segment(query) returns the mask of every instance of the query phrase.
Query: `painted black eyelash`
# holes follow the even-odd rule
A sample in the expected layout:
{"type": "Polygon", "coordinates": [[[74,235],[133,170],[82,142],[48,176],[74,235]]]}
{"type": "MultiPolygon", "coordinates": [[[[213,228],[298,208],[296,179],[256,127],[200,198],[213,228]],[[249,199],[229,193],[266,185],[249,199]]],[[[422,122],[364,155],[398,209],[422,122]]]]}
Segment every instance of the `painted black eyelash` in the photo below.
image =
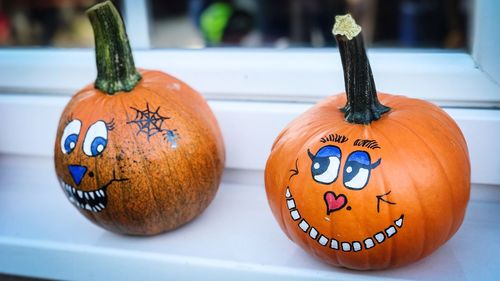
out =
{"type": "Polygon", "coordinates": [[[380,147],[377,141],[375,140],[362,139],[358,139],[354,142],[354,146],[367,147],[365,148],[376,149],[380,149],[380,147]]]}
{"type": "Polygon", "coordinates": [[[330,134],[325,136],[320,139],[320,142],[325,143],[330,141],[331,142],[343,143],[348,141],[350,139],[345,136],[337,134],[330,134]]]}
{"type": "Polygon", "coordinates": [[[67,126],[70,122],[74,120],[73,118],[73,114],[71,113],[66,119],[64,122],[64,126],[67,126]]]}
{"type": "Polygon", "coordinates": [[[115,123],[114,118],[109,122],[104,123],[106,124],[106,128],[110,131],[114,130],[115,126],[115,123]]]}

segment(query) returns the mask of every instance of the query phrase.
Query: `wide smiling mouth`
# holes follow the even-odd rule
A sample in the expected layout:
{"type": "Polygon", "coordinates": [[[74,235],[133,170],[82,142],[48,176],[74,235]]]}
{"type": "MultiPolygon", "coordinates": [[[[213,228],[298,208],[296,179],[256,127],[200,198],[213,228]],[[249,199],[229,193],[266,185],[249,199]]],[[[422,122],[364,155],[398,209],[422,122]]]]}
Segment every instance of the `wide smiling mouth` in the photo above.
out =
{"type": "Polygon", "coordinates": [[[84,191],[77,189],[69,184],[61,180],[61,184],[68,198],[71,203],[79,208],[87,210],[96,213],[100,212],[106,208],[107,204],[107,190],[108,184],[98,189],[91,191],[84,191]]]}
{"type": "Polygon", "coordinates": [[[318,232],[318,230],[307,222],[305,218],[302,218],[291,193],[289,187],[287,187],[285,197],[286,195],[287,206],[290,212],[290,215],[293,221],[297,222],[297,226],[312,239],[316,241],[321,245],[326,247],[328,245],[333,250],[341,250],[345,252],[351,252],[349,251],[357,252],[371,249],[396,235],[399,229],[403,227],[404,214],[401,214],[398,219],[394,220],[394,224],[390,224],[386,228],[379,231],[370,236],[358,241],[340,241],[326,236],[318,232]]]}

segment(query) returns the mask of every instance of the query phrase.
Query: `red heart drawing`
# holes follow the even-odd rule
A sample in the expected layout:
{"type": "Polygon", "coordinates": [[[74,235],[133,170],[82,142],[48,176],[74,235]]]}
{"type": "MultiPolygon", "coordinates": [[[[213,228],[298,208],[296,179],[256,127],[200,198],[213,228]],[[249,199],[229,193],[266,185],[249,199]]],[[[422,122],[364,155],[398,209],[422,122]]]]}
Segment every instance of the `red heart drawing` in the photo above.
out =
{"type": "Polygon", "coordinates": [[[324,194],[324,199],[326,204],[327,210],[327,215],[328,215],[332,212],[337,211],[343,208],[347,203],[347,197],[344,195],[339,193],[338,197],[334,192],[328,191],[324,194]]]}

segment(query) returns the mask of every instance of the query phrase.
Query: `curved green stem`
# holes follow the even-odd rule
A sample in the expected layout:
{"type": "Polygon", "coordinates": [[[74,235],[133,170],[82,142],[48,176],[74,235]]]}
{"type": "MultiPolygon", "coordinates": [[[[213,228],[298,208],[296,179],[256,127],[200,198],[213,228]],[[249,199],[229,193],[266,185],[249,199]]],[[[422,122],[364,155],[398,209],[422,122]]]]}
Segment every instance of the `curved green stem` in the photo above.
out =
{"type": "Polygon", "coordinates": [[[378,99],[372,72],[366,53],[361,32],[361,27],[357,25],[351,16],[348,14],[344,16],[336,16],[333,32],[338,43],[340,53],[344,72],[344,78],[347,97],[347,103],[342,110],[344,112],[346,121],[358,124],[368,124],[375,120],[378,120],[382,115],[390,110],[390,108],[381,104],[378,99]]]}
{"type": "Polygon", "coordinates": [[[98,74],[95,83],[95,87],[106,93],[111,95],[120,91],[131,91],[136,85],[141,78],[141,76],[135,68],[134,62],[129,42],[122,19],[112,2],[107,1],[95,5],[87,10],[87,15],[92,25],[94,31],[97,69],[98,74]]]}

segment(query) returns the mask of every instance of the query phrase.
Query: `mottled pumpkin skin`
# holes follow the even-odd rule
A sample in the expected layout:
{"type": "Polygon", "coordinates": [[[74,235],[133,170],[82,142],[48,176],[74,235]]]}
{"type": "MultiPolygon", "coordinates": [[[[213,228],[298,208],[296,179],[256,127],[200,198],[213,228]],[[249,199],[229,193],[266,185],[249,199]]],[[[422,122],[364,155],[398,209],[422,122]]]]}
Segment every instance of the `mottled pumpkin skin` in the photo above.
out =
{"type": "Polygon", "coordinates": [[[398,96],[383,94],[378,94],[380,102],[392,109],[378,120],[368,125],[352,124],[344,121],[344,115],[340,110],[346,103],[345,93],[328,98],[319,103],[290,123],[276,139],[265,170],[265,183],[268,200],[274,215],[282,229],[289,238],[313,256],[332,265],[362,270],[379,269],[401,266],[415,261],[430,254],[451,238],[461,225],[469,198],[470,188],[470,166],[466,142],[456,123],[441,109],[425,101],[398,96]],[[342,152],[337,180],[330,184],[323,184],[313,178],[313,161],[308,152],[314,155],[325,145],[337,146],[342,152]],[[346,159],[353,151],[364,151],[370,155],[372,164],[380,159],[379,165],[370,170],[368,183],[361,189],[348,189],[343,178],[347,174],[346,159]],[[338,199],[342,194],[348,200],[344,207],[327,214],[328,206],[325,198],[328,192],[334,192],[338,199]],[[353,144],[357,139],[376,140],[378,148],[361,147],[353,144]],[[345,136],[349,140],[342,142],[320,140],[331,133],[345,136]],[[303,219],[308,225],[306,232],[299,226],[303,219]],[[384,240],[378,243],[374,235],[382,233],[384,240]],[[364,242],[367,238],[372,240],[374,246],[367,247],[364,242]],[[338,242],[337,249],[332,248],[332,239],[338,242]],[[343,242],[349,242],[349,247],[343,248],[343,242]],[[353,242],[358,242],[356,252],[353,242]]]}
{"type": "MultiPolygon", "coordinates": [[[[114,232],[136,235],[152,235],[173,229],[190,221],[202,212],[214,198],[220,182],[224,164],[224,148],[221,133],[215,118],[204,99],[186,84],[173,77],[158,71],[140,70],[142,79],[131,92],[119,92],[113,95],[109,95],[89,85],[77,93],[70,101],[62,114],[58,129],[55,146],[55,164],[57,175],[67,197],[78,196],[78,191],[95,191],[107,184],[106,193],[107,203],[105,208],[93,209],[89,210],[72,202],[83,215],[94,223],[114,232]],[[83,143],[90,126],[100,120],[108,124],[107,145],[98,156],[89,156],[85,154],[83,143]],[[61,147],[61,140],[64,128],[72,120],[80,120],[81,127],[76,144],[70,153],[64,153],[61,147]],[[155,124],[159,129],[155,130],[153,124],[149,124],[152,129],[140,131],[140,125],[146,125],[148,121],[136,109],[147,112],[148,107],[153,117],[163,116],[164,120],[155,124]],[[75,177],[70,170],[70,165],[87,168],[79,184],[75,183],[75,177]],[[76,190],[76,193],[68,192],[68,185],[76,190]]],[[[78,203],[88,200],[83,196],[78,203]]]]}

